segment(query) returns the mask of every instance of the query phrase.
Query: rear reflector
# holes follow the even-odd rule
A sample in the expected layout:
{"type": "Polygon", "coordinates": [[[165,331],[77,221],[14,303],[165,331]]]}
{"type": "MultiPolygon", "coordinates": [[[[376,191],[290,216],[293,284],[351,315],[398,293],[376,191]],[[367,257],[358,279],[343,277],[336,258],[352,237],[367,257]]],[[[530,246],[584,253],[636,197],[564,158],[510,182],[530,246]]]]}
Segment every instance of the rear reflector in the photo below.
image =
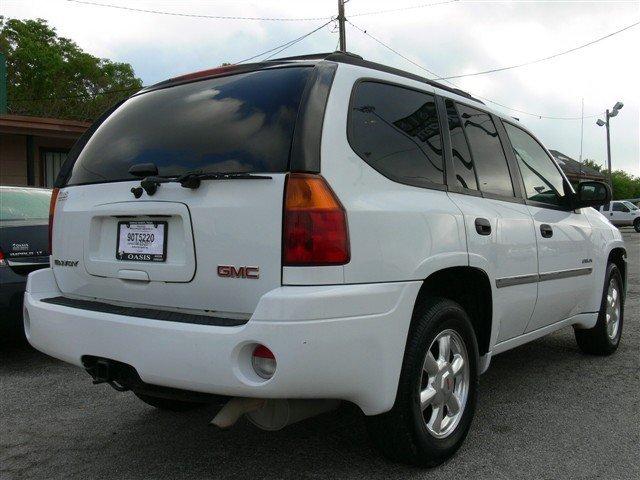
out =
{"type": "Polygon", "coordinates": [[[283,266],[308,266],[341,265],[349,262],[350,255],[346,212],[324,178],[318,175],[290,173],[287,178],[285,193],[283,231],[283,266]]]}
{"type": "Polygon", "coordinates": [[[257,375],[264,379],[269,379],[274,375],[276,368],[276,360],[274,355],[265,345],[257,345],[254,350],[252,356],[252,366],[257,375]]]}
{"type": "Polygon", "coordinates": [[[49,254],[51,255],[53,254],[52,249],[52,243],[53,225],[55,213],[56,204],[59,191],[59,188],[54,188],[52,191],[49,210],[48,240],[49,254]]]}

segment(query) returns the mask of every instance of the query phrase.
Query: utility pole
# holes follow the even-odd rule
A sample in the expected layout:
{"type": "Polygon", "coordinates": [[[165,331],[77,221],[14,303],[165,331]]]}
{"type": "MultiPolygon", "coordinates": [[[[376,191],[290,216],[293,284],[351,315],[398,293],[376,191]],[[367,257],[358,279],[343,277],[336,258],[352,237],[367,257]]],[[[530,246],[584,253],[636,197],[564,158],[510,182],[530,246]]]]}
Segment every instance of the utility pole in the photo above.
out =
{"type": "Polygon", "coordinates": [[[337,18],[339,26],[339,36],[340,38],[339,43],[340,47],[339,48],[341,52],[346,52],[346,41],[345,26],[345,22],[346,18],[345,17],[344,6],[345,0],[338,0],[338,14],[337,18]]]}

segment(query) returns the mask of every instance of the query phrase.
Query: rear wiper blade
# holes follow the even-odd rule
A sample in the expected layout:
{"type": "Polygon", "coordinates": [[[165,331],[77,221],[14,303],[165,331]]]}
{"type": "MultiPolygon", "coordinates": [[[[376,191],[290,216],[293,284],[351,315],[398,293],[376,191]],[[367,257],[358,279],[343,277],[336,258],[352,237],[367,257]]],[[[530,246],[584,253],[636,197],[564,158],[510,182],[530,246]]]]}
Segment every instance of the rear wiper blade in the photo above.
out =
{"type": "Polygon", "coordinates": [[[201,180],[217,180],[240,179],[250,179],[254,180],[267,179],[272,179],[272,176],[260,175],[239,172],[215,173],[190,172],[177,177],[175,177],[175,182],[179,183],[186,188],[195,189],[199,187],[201,180]]]}
{"type": "Polygon", "coordinates": [[[257,180],[268,179],[272,179],[272,176],[262,175],[258,175],[250,173],[234,172],[204,173],[206,172],[188,172],[188,173],[176,176],[148,176],[142,180],[140,186],[146,191],[148,195],[153,195],[157,190],[158,186],[164,183],[180,183],[183,188],[196,189],[199,187],[202,180],[220,180],[243,179],[257,180]]]}

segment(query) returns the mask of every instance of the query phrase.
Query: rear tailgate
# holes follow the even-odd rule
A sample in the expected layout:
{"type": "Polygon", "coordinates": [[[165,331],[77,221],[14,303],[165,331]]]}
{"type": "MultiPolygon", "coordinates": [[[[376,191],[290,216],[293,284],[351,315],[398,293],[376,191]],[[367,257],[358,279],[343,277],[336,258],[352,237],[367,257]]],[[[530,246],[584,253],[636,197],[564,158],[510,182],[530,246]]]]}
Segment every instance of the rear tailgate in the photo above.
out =
{"type": "Polygon", "coordinates": [[[253,312],[262,294],[281,285],[281,251],[283,194],[301,98],[314,68],[289,65],[202,79],[157,89],[129,98],[99,125],[74,162],[64,166],[57,184],[61,188],[57,200],[53,230],[53,269],[60,288],[65,295],[93,300],[174,309],[248,315],[253,312]],[[187,173],[254,173],[266,178],[203,179],[196,189],[174,182],[160,184],[156,192],[147,190],[136,198],[131,189],[142,185],[128,170],[133,166],[148,168],[149,163],[161,177],[174,177],[187,173]]]}
{"type": "Polygon", "coordinates": [[[129,190],[138,183],[130,182],[74,187],[63,190],[59,196],[53,232],[53,269],[61,291],[70,295],[102,300],[174,308],[245,314],[251,313],[264,293],[281,285],[281,224],[284,174],[274,174],[270,180],[232,180],[203,182],[200,188],[193,191],[176,184],[166,184],[149,200],[134,200],[129,190]],[[140,261],[119,259],[117,253],[118,223],[145,222],[166,222],[166,256],[164,261],[140,261]],[[256,268],[247,277],[246,267],[256,268]]]}

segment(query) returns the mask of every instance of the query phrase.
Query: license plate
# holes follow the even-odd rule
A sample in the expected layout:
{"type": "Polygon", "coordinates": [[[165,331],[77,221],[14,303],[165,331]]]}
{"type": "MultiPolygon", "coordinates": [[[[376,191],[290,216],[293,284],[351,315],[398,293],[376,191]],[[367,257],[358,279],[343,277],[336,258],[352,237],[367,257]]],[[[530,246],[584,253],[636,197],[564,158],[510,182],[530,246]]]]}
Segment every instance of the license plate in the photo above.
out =
{"type": "Polygon", "coordinates": [[[118,223],[118,232],[116,254],[116,259],[126,261],[137,261],[164,262],[166,258],[166,244],[167,222],[141,221],[123,221],[118,223]]]}

